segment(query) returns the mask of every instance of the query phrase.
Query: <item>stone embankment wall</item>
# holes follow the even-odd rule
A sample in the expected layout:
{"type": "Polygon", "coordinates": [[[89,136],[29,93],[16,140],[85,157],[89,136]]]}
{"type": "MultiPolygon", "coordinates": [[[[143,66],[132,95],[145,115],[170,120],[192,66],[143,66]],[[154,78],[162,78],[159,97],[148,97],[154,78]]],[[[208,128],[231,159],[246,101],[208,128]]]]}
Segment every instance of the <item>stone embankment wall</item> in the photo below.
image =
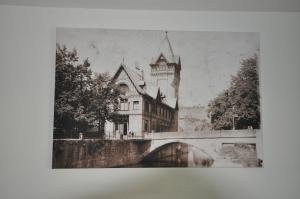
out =
{"type": "Polygon", "coordinates": [[[109,140],[92,139],[88,140],[53,140],[53,155],[52,168],[90,168],[113,167],[122,167],[127,166],[134,165],[140,162],[143,157],[142,156],[150,147],[151,141],[147,140],[109,140]]]}

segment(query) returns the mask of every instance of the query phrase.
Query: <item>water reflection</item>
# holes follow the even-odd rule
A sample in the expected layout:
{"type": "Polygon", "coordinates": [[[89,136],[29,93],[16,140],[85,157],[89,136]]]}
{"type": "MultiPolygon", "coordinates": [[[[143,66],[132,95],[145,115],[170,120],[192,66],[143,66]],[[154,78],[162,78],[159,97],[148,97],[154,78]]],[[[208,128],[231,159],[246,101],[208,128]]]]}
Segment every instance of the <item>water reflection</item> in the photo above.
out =
{"type": "Polygon", "coordinates": [[[136,167],[209,167],[213,164],[213,159],[206,154],[200,149],[191,145],[185,143],[177,142],[167,144],[157,149],[146,156],[136,167]]]}

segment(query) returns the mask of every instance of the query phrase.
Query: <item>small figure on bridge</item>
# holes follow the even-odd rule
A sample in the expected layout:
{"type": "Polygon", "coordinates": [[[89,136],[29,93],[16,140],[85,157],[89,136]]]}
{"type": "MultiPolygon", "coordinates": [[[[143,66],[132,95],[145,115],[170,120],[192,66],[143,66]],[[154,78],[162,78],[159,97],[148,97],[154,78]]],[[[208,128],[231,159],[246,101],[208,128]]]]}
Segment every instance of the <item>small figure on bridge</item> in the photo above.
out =
{"type": "Polygon", "coordinates": [[[82,140],[83,138],[83,133],[81,131],[79,134],[79,140],[82,140]]]}

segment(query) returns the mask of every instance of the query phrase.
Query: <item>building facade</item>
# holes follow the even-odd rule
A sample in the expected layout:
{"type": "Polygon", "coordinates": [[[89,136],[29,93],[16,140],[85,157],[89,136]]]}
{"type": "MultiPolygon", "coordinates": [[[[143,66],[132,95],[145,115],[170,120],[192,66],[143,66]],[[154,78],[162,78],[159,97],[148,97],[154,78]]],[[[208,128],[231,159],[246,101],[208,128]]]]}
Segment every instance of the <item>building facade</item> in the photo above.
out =
{"type": "Polygon", "coordinates": [[[106,126],[106,134],[113,135],[125,135],[137,137],[143,137],[147,133],[153,132],[178,131],[178,96],[180,81],[180,74],[181,66],[180,57],[174,55],[167,33],[166,34],[158,55],[150,64],[151,70],[151,81],[147,82],[144,79],[143,71],[139,71],[122,64],[120,66],[113,77],[112,81],[119,86],[121,94],[119,101],[119,105],[118,118],[111,123],[108,122],[106,126]]]}

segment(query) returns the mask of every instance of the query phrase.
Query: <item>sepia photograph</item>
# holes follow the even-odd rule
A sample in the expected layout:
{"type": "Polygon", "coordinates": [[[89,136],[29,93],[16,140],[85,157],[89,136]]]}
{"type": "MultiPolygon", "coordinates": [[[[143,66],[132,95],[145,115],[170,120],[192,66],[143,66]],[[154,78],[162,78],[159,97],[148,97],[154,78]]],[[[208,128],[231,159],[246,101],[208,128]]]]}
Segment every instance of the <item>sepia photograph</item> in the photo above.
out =
{"type": "Polygon", "coordinates": [[[260,93],[259,65],[260,61],[260,47],[259,32],[220,32],[198,31],[105,29],[73,28],[56,28],[55,88],[52,165],[52,169],[73,168],[132,168],[155,167],[203,167],[208,168],[227,167],[236,168],[263,167],[263,150],[260,93]]]}

